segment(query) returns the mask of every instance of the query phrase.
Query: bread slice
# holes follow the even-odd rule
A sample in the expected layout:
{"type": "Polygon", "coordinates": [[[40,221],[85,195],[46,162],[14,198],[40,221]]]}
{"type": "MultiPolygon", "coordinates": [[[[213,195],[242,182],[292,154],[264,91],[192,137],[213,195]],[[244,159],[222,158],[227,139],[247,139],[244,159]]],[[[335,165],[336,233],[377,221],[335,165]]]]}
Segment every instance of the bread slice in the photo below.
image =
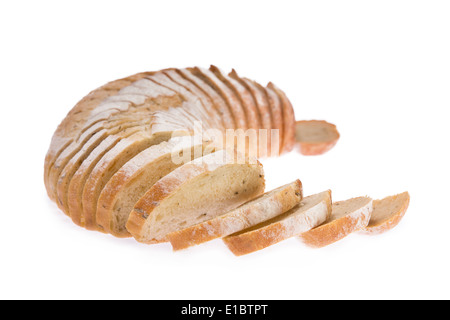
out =
{"type": "Polygon", "coordinates": [[[283,134],[284,140],[284,144],[282,152],[291,152],[295,145],[295,137],[296,133],[295,122],[295,116],[292,104],[287,97],[285,93],[271,82],[269,82],[268,87],[274,91],[278,95],[281,102],[282,107],[283,121],[283,128],[284,132],[283,134]]]}
{"type": "Polygon", "coordinates": [[[360,197],[333,203],[331,217],[322,225],[300,235],[300,239],[309,246],[319,248],[332,244],[344,238],[350,234],[366,227],[373,211],[373,199],[366,197],[360,197]]]}
{"type": "Polygon", "coordinates": [[[168,238],[172,245],[175,251],[180,250],[209,241],[227,236],[248,228],[273,218],[289,210],[298,204],[302,199],[302,185],[299,179],[296,181],[271,191],[251,201],[246,203],[234,210],[225,214],[199,224],[169,234],[168,238]]]}
{"type": "Polygon", "coordinates": [[[371,234],[380,234],[388,231],[397,226],[404,216],[408,208],[410,201],[410,196],[408,192],[404,192],[404,193],[388,197],[381,200],[375,200],[373,203],[373,210],[368,226],[361,231],[362,233],[371,234]]]}
{"type": "Polygon", "coordinates": [[[308,156],[324,154],[334,147],[340,138],[340,135],[335,125],[324,121],[313,120],[309,121],[296,121],[296,142],[300,153],[308,156]]]}
{"type": "Polygon", "coordinates": [[[195,138],[190,136],[171,138],[173,139],[150,147],[140,153],[128,162],[111,178],[102,191],[99,198],[97,208],[97,223],[102,226],[104,231],[108,232],[117,237],[127,237],[131,236],[125,227],[130,213],[137,202],[155,183],[163,177],[183,164],[203,155],[203,150],[208,145],[201,141],[195,141],[195,138]]]}
{"type": "Polygon", "coordinates": [[[265,184],[262,166],[257,160],[245,158],[241,163],[239,154],[228,150],[222,150],[192,161],[178,168],[161,179],[138,201],[129,217],[126,227],[137,241],[145,243],[152,243],[167,242],[167,234],[214,218],[227,212],[256,197],[263,193],[265,184]]]}
{"type": "Polygon", "coordinates": [[[253,227],[224,238],[223,241],[233,253],[237,256],[245,255],[263,249],[287,239],[296,236],[313,228],[321,224],[328,219],[331,213],[331,192],[330,190],[304,198],[300,204],[290,210],[275,218],[253,227]]]}

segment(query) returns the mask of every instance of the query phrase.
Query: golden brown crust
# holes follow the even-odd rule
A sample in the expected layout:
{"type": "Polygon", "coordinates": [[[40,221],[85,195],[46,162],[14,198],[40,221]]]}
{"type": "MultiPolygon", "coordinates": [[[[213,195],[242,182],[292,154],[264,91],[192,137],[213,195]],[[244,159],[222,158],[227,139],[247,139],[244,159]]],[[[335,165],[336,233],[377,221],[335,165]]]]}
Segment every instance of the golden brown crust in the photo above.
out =
{"type": "Polygon", "coordinates": [[[221,238],[248,228],[277,216],[291,209],[301,201],[302,197],[302,185],[299,179],[295,182],[270,192],[270,196],[263,199],[259,198],[254,200],[258,204],[254,203],[248,206],[242,206],[226,214],[188,228],[174,232],[168,235],[169,240],[173,247],[174,251],[182,250],[192,246],[216,239],[221,238]]]}
{"type": "Polygon", "coordinates": [[[388,216],[375,222],[372,217],[368,225],[365,229],[361,230],[361,232],[366,234],[375,235],[381,234],[390,230],[397,226],[404,217],[409,206],[410,200],[410,196],[408,192],[404,192],[404,193],[392,196],[379,200],[374,201],[374,209],[373,216],[376,216],[378,211],[381,206],[385,205],[390,211],[388,216]]]}
{"type": "Polygon", "coordinates": [[[366,206],[337,219],[322,225],[300,235],[299,238],[307,245],[314,248],[321,248],[334,243],[344,238],[354,232],[363,229],[369,222],[372,211],[372,201],[370,200],[366,206]]]}

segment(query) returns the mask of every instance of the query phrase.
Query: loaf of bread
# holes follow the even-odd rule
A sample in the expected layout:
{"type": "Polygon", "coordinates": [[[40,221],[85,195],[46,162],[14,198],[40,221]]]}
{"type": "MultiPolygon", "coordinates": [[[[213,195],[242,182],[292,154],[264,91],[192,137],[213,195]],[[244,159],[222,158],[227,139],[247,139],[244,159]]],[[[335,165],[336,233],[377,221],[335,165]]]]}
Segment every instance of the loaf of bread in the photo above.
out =
{"type": "MultiPolygon", "coordinates": [[[[142,73],[111,82],[93,91],[79,102],[69,113],[55,132],[45,160],[44,180],[48,194],[75,223],[88,229],[112,233],[117,236],[129,236],[129,232],[124,228],[124,221],[133,202],[139,197],[135,194],[127,201],[112,204],[106,198],[122,199],[122,195],[134,193],[126,184],[117,195],[112,187],[118,180],[118,176],[146,155],[151,159],[152,148],[169,140],[174,135],[193,135],[198,125],[203,133],[213,130],[225,133],[227,129],[257,130],[257,141],[247,141],[246,151],[255,150],[257,156],[275,155],[292,150],[295,139],[295,119],[292,106],[284,93],[272,84],[264,87],[250,80],[239,77],[234,70],[228,75],[213,65],[210,69],[195,68],[173,69],[142,73]],[[272,130],[279,130],[279,137],[275,137],[276,153],[271,148],[272,130]],[[116,206],[116,212],[108,206],[116,206]],[[117,214],[122,209],[126,213],[117,214]]],[[[145,185],[135,181],[127,183],[141,189],[137,194],[145,193],[155,181],[151,178],[145,185]]],[[[160,165],[168,169],[160,174],[161,177],[176,168],[163,159],[160,165]]],[[[147,170],[136,171],[148,176],[147,170]]]]}
{"type": "Polygon", "coordinates": [[[299,236],[309,245],[319,247],[332,243],[357,230],[372,234],[384,232],[394,227],[403,218],[409,203],[409,194],[405,193],[373,202],[370,198],[362,197],[332,204],[330,190],[302,199],[302,183],[298,180],[264,194],[265,184],[263,168],[255,157],[275,156],[291,151],[296,144],[304,155],[317,155],[326,152],[336,144],[340,136],[335,126],[325,121],[295,121],[294,109],[283,91],[271,82],[265,87],[249,79],[240,77],[235,70],[228,74],[213,65],[209,69],[199,68],[171,69],[142,73],[111,82],[91,92],[74,107],[56,130],[45,160],[44,181],[48,195],[74,223],[87,229],[111,234],[117,237],[132,237],[143,243],[171,242],[175,251],[221,237],[234,254],[241,255],[260,250],[290,237],[299,236]]]}

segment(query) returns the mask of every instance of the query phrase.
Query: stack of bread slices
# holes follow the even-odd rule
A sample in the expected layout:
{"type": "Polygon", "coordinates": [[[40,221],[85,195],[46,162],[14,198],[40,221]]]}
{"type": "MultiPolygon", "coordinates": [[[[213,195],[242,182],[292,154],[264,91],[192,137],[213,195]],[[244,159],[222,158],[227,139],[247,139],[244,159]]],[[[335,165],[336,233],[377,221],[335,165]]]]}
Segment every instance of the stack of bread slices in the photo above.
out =
{"type": "MultiPolygon", "coordinates": [[[[111,82],[91,92],[74,107],[56,130],[45,160],[44,180],[48,195],[74,223],[87,229],[111,234],[117,237],[132,237],[143,243],[172,242],[176,250],[221,237],[236,254],[250,253],[288,237],[304,233],[326,222],[333,216],[330,192],[303,198],[301,183],[297,181],[264,194],[265,184],[263,169],[257,158],[278,155],[289,152],[297,145],[301,153],[308,155],[322,154],[334,146],[340,137],[335,126],[323,121],[295,121],[294,109],[284,93],[271,82],[265,87],[249,79],[240,77],[234,70],[228,74],[213,66],[208,69],[197,68],[173,69],[142,73],[111,82]],[[239,147],[239,140],[244,140],[244,149],[239,147]]],[[[372,212],[372,201],[357,202],[358,216],[366,218],[354,228],[366,227],[372,212]]],[[[380,213],[380,218],[375,221],[373,230],[383,229],[385,215],[380,213]]],[[[313,243],[314,234],[303,237],[313,243]]]]}

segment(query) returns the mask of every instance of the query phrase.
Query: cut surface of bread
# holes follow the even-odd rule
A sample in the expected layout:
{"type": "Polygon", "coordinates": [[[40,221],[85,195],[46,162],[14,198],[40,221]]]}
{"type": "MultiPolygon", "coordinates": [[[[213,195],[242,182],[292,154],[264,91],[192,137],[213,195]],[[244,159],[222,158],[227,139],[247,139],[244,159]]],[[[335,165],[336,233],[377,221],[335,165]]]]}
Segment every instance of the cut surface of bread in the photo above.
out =
{"type": "Polygon", "coordinates": [[[223,241],[236,256],[244,255],[261,250],[277,243],[305,232],[321,224],[328,219],[331,213],[331,192],[330,190],[304,198],[297,206],[275,218],[245,230],[224,238],[223,241]]]}
{"type": "Polygon", "coordinates": [[[253,200],[246,203],[232,211],[225,214],[199,224],[169,234],[168,238],[172,245],[175,251],[180,250],[209,241],[227,236],[248,228],[278,216],[296,206],[302,199],[302,185],[299,179],[295,181],[271,191],[253,200]]]}
{"type": "Polygon", "coordinates": [[[408,192],[404,192],[404,193],[388,197],[381,200],[375,200],[373,203],[373,212],[368,225],[365,229],[362,230],[362,233],[373,234],[380,234],[388,231],[397,226],[404,216],[409,206],[410,196],[408,192]]]}
{"type": "Polygon", "coordinates": [[[98,201],[97,210],[97,223],[102,226],[104,231],[108,232],[117,237],[127,237],[131,236],[125,227],[130,213],[137,202],[157,181],[183,164],[203,155],[204,148],[208,145],[201,141],[196,141],[195,137],[186,136],[182,137],[173,138],[167,142],[163,142],[157,145],[152,146],[140,153],[125,164],[109,181],[101,193],[98,201]]]}
{"type": "Polygon", "coordinates": [[[300,153],[307,156],[324,154],[334,147],[340,138],[340,135],[335,125],[322,120],[312,120],[308,121],[296,121],[296,143],[300,153]]]}
{"type": "Polygon", "coordinates": [[[366,197],[359,197],[344,201],[336,202],[332,204],[332,213],[329,219],[322,225],[300,235],[301,240],[310,247],[321,248],[336,242],[344,238],[350,234],[366,227],[373,211],[373,199],[366,197]]]}
{"type": "Polygon", "coordinates": [[[126,227],[137,241],[145,243],[158,243],[167,241],[167,234],[212,219],[233,209],[263,193],[265,185],[262,167],[259,162],[247,159],[243,163],[236,161],[237,157],[235,151],[221,150],[194,160],[176,169],[154,184],[146,194],[138,201],[130,215],[126,227]]]}

